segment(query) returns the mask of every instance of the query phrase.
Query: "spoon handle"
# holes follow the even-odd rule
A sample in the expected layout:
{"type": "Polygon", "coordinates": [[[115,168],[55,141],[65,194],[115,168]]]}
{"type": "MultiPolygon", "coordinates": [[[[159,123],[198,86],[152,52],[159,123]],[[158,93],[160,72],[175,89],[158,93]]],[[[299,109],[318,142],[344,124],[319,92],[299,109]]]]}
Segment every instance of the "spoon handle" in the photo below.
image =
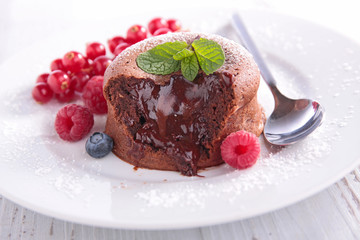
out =
{"type": "Polygon", "coordinates": [[[277,91],[276,82],[265,62],[261,56],[261,55],[254,42],[250,36],[240,16],[236,13],[235,12],[232,17],[235,28],[238,33],[239,36],[247,49],[253,56],[260,70],[262,76],[265,81],[268,85],[272,91],[277,91]]]}

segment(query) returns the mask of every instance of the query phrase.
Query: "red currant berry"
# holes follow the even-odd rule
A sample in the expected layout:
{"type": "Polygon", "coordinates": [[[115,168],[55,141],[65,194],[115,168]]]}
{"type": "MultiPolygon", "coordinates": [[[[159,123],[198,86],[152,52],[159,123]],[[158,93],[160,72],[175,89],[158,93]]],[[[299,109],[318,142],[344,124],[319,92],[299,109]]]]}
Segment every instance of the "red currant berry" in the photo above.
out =
{"type": "Polygon", "coordinates": [[[103,76],[107,67],[112,63],[112,62],[113,61],[105,56],[100,56],[96,58],[93,63],[93,70],[95,75],[99,75],[103,76]]]}
{"type": "Polygon", "coordinates": [[[56,70],[52,72],[51,72],[48,78],[48,82],[49,86],[55,94],[56,93],[62,93],[66,91],[70,86],[70,82],[71,80],[68,75],[64,72],[60,70],[56,70]]]}
{"type": "Polygon", "coordinates": [[[156,36],[165,34],[171,32],[171,30],[167,28],[159,28],[161,29],[157,29],[154,33],[153,36],[156,36]]]}
{"type": "Polygon", "coordinates": [[[74,104],[70,104],[65,106],[59,110],[56,116],[55,123],[55,129],[61,139],[72,142],[80,140],[87,135],[90,131],[94,124],[94,118],[92,113],[85,107],[78,105],[74,104]]]}
{"type": "Polygon", "coordinates": [[[181,24],[178,20],[174,19],[169,19],[168,21],[167,19],[168,27],[172,32],[174,32],[179,31],[181,28],[181,24]]]}
{"type": "Polygon", "coordinates": [[[57,70],[61,70],[65,72],[66,72],[66,69],[61,58],[59,58],[54,60],[53,60],[50,65],[50,70],[53,71],[57,70]]]}
{"type": "Polygon", "coordinates": [[[95,114],[103,114],[107,113],[107,104],[103,94],[103,83],[104,79],[103,76],[94,76],[88,81],[83,90],[82,96],[84,103],[85,106],[90,109],[91,112],[95,114]]]}
{"type": "Polygon", "coordinates": [[[144,27],[140,25],[134,25],[130,27],[127,32],[127,41],[130,43],[135,43],[143,40],[147,38],[147,29],[144,27]]]}
{"type": "Polygon", "coordinates": [[[106,50],[104,45],[100,43],[96,42],[95,42],[88,44],[86,48],[86,55],[88,59],[94,60],[96,57],[106,55],[106,50]]]}
{"type": "Polygon", "coordinates": [[[89,59],[87,59],[87,63],[86,64],[81,70],[81,72],[83,72],[89,75],[90,77],[93,76],[93,60],[89,59]]]}
{"type": "Polygon", "coordinates": [[[86,66],[87,62],[86,58],[80,53],[75,51],[71,51],[67,53],[66,53],[63,58],[62,60],[64,65],[66,69],[73,73],[79,72],[83,68],[86,66]]]}
{"type": "Polygon", "coordinates": [[[148,28],[150,33],[153,34],[154,34],[155,31],[161,28],[169,28],[168,23],[165,19],[158,17],[159,18],[155,18],[151,20],[148,24],[148,28]]]}
{"type": "Polygon", "coordinates": [[[49,74],[48,73],[44,73],[44,74],[39,75],[36,80],[36,83],[38,83],[42,82],[47,83],[47,81],[49,74]]]}
{"type": "Polygon", "coordinates": [[[114,53],[115,56],[119,55],[123,50],[124,50],[130,46],[131,46],[130,44],[126,43],[121,43],[115,48],[114,53]]]}
{"type": "Polygon", "coordinates": [[[49,102],[52,98],[53,96],[53,92],[50,88],[48,84],[44,82],[40,82],[36,84],[32,91],[32,96],[36,102],[41,103],[41,104],[49,102]]]}
{"type": "Polygon", "coordinates": [[[58,102],[63,103],[67,103],[72,101],[72,99],[73,101],[76,95],[75,92],[74,87],[71,87],[66,90],[65,91],[65,92],[59,94],[55,94],[55,98],[56,98],[58,102]]]}
{"type": "Polygon", "coordinates": [[[113,53],[114,53],[114,51],[117,45],[120,45],[118,44],[126,42],[126,39],[120,36],[116,36],[108,40],[108,44],[110,52],[113,53]]]}
{"type": "Polygon", "coordinates": [[[80,92],[82,92],[83,89],[86,84],[90,78],[89,74],[88,74],[85,72],[77,72],[79,73],[75,73],[72,77],[71,80],[74,84],[74,87],[75,91],[80,92]]]}

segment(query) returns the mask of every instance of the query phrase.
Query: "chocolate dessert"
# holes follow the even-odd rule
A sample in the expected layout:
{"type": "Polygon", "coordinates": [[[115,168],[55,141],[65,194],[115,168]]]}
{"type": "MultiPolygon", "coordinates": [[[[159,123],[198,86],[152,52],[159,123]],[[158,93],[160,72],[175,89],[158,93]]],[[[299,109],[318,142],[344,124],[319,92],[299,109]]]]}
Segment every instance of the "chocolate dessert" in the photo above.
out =
{"type": "Polygon", "coordinates": [[[257,91],[259,86],[260,76],[259,71],[251,55],[237,43],[219,36],[194,33],[176,33],[163,35],[145,40],[134,45],[122,52],[106,70],[104,82],[104,93],[108,106],[108,114],[105,132],[114,139],[114,145],[113,152],[121,159],[138,167],[154,169],[179,171],[183,174],[189,176],[197,175],[199,169],[218,165],[223,163],[220,152],[220,146],[224,138],[233,132],[240,130],[246,130],[259,136],[263,130],[264,122],[264,115],[261,107],[257,101],[257,91]],[[221,45],[225,54],[225,63],[215,73],[206,75],[201,69],[193,82],[189,81],[182,76],[181,71],[166,75],[157,75],[146,73],[137,66],[136,59],[138,55],[162,43],[176,41],[185,41],[189,43],[200,37],[212,40],[221,45]]]}

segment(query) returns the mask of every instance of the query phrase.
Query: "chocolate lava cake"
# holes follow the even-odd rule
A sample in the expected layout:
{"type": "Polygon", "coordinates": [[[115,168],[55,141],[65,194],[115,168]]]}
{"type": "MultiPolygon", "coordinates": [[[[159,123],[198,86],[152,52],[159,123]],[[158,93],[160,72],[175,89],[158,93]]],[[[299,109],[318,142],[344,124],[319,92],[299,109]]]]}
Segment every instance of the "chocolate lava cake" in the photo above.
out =
{"type": "Polygon", "coordinates": [[[187,32],[162,35],[142,41],[128,48],[121,53],[106,70],[104,82],[104,93],[108,106],[108,113],[105,132],[114,139],[113,153],[121,159],[137,167],[153,169],[180,171],[183,175],[192,176],[197,175],[197,170],[223,163],[220,151],[221,142],[231,133],[240,130],[245,130],[253,133],[258,136],[262,133],[265,119],[262,109],[257,100],[257,92],[260,80],[260,73],[251,55],[240,45],[230,40],[214,35],[191,33],[187,32]],[[155,75],[144,72],[135,64],[138,55],[164,42],[185,41],[189,44],[199,37],[214,41],[221,45],[225,54],[225,62],[214,74],[206,75],[201,69],[193,82],[188,81],[182,76],[181,71],[166,75],[155,75]]]}

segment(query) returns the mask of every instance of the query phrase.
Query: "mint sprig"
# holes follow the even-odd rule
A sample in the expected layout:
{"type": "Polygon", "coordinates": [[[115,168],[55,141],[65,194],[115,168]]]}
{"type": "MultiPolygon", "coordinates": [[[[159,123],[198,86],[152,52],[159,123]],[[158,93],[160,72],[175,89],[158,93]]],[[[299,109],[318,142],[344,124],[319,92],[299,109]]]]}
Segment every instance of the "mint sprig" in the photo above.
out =
{"type": "Polygon", "coordinates": [[[141,54],[137,57],[136,62],[139,68],[148,73],[160,75],[166,75],[180,70],[185,78],[190,81],[193,81],[196,77],[200,68],[208,75],[213,73],[223,65],[225,60],[225,55],[220,45],[216,42],[208,39],[201,38],[196,40],[195,40],[189,45],[183,41],[168,42],[157,46],[141,54]]]}

